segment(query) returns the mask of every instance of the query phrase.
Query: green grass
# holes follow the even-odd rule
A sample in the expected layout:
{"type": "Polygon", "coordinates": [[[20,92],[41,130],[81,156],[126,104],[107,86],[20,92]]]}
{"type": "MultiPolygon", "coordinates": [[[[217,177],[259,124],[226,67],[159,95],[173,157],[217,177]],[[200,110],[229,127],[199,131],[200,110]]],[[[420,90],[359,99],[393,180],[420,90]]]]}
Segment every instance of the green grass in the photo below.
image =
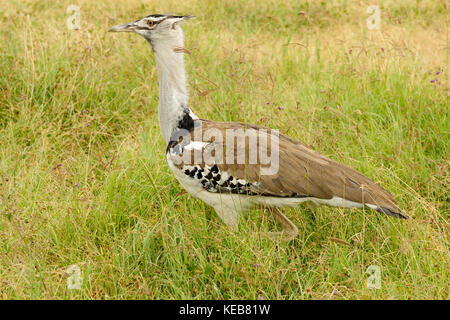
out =
{"type": "Polygon", "coordinates": [[[381,1],[381,31],[366,29],[368,1],[184,1],[120,1],[106,2],[76,1],[81,8],[81,28],[77,31],[66,30],[66,8],[74,1],[1,1],[0,39],[0,299],[254,299],[261,297],[268,299],[449,299],[449,191],[448,10],[445,1],[381,1]],[[241,219],[238,233],[228,230],[210,207],[184,193],[167,166],[157,118],[157,74],[149,45],[136,34],[106,34],[107,28],[156,12],[172,12],[197,15],[197,19],[184,25],[187,47],[192,51],[186,58],[193,111],[201,117],[221,121],[243,121],[275,128],[329,156],[366,174],[394,194],[402,208],[414,218],[409,221],[400,221],[369,211],[329,208],[284,210],[300,230],[298,238],[285,244],[269,241],[262,233],[279,228],[267,212],[254,210],[241,219]],[[68,290],[66,268],[78,264],[83,278],[81,290],[68,290]],[[381,289],[368,289],[366,284],[370,264],[381,267],[381,289]]]}

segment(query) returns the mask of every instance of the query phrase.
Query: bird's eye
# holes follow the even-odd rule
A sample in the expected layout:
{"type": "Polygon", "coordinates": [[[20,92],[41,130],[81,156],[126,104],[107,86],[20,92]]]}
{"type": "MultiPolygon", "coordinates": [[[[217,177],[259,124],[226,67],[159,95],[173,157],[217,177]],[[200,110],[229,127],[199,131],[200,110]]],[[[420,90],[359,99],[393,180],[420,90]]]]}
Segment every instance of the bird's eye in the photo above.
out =
{"type": "Polygon", "coordinates": [[[147,22],[146,22],[149,27],[153,27],[156,23],[155,22],[151,20],[147,20],[147,22]]]}

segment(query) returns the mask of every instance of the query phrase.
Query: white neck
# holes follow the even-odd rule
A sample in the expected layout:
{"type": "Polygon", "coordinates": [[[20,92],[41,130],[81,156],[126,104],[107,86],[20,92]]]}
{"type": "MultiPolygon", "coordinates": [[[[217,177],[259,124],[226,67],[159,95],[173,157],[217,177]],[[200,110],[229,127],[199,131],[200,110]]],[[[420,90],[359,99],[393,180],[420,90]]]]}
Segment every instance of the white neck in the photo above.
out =
{"type": "Polygon", "coordinates": [[[180,27],[178,27],[179,31],[172,34],[173,36],[165,38],[153,39],[149,41],[152,46],[154,53],[159,76],[159,103],[158,108],[160,125],[164,139],[168,143],[172,134],[177,128],[179,122],[187,111],[192,118],[196,118],[190,110],[188,106],[188,94],[186,84],[186,78],[184,62],[184,53],[179,51],[175,53],[174,49],[179,48],[184,48],[184,44],[183,33],[180,27]]]}

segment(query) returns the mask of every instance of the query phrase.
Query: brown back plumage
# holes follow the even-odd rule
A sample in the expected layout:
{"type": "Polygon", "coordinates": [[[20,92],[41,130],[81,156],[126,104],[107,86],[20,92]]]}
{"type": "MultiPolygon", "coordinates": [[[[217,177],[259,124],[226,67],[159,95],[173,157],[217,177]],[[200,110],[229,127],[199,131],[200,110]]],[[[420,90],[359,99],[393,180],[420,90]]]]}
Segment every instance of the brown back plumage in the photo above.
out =
{"type": "MultiPolygon", "coordinates": [[[[230,175],[251,182],[258,182],[258,188],[254,192],[264,196],[289,197],[312,197],[320,199],[330,199],[335,196],[355,202],[374,205],[378,207],[377,211],[383,212],[389,215],[398,216],[406,218],[406,214],[399,209],[395,200],[392,195],[380,186],[362,174],[346,166],[321,155],[302,144],[279,133],[279,169],[275,174],[267,175],[261,175],[261,168],[266,165],[261,164],[259,157],[257,163],[249,164],[249,140],[245,133],[248,129],[265,130],[269,133],[269,139],[273,143],[276,137],[271,130],[258,126],[235,122],[215,122],[203,120],[197,120],[203,133],[212,129],[221,133],[224,140],[220,142],[214,137],[203,138],[203,142],[211,142],[215,148],[222,148],[222,155],[226,155],[226,131],[232,129],[237,135],[237,139],[246,143],[233,143],[236,149],[234,153],[235,159],[234,163],[224,163],[218,159],[220,170],[226,172],[230,175]],[[244,164],[236,164],[238,155],[244,155],[246,160],[244,164]]],[[[270,154],[272,144],[268,142],[266,154],[270,154]]],[[[192,130],[190,139],[198,141],[198,133],[196,140],[192,130]]],[[[258,148],[265,148],[261,145],[258,140],[258,148]]]]}

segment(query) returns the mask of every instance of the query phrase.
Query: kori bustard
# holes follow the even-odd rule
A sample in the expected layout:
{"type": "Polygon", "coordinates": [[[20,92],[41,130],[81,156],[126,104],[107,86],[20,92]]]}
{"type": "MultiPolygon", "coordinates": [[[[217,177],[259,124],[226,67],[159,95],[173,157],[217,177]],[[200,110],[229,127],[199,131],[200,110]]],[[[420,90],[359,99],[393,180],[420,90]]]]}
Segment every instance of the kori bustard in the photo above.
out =
{"type": "Polygon", "coordinates": [[[302,144],[276,131],[253,125],[237,122],[217,122],[200,119],[189,109],[187,83],[184,62],[184,38],[180,23],[193,17],[159,14],[152,14],[137,21],[113,27],[108,31],[119,32],[135,32],[144,37],[150,44],[154,54],[159,78],[159,121],[163,136],[167,144],[166,155],[169,166],[182,186],[192,195],[212,206],[225,224],[235,229],[238,223],[239,215],[252,207],[259,206],[269,207],[276,220],[283,226],[283,231],[270,233],[270,237],[286,240],[294,238],[298,232],[297,227],[277,208],[287,206],[293,207],[305,202],[309,204],[359,208],[366,207],[391,216],[402,218],[409,218],[397,205],[395,200],[391,194],[362,174],[350,168],[321,155],[302,144]]]}

